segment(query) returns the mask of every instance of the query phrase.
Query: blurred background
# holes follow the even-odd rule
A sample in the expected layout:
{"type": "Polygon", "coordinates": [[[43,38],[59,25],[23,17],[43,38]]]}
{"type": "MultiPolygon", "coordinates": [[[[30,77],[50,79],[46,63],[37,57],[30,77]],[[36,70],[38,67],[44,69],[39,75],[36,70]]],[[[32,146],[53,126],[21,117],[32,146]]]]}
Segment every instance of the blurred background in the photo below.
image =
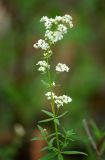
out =
{"type": "MultiPolygon", "coordinates": [[[[68,64],[71,69],[69,73],[58,76],[59,83],[62,85],[58,89],[60,93],[64,93],[70,95],[73,100],[71,104],[64,107],[62,111],[66,109],[70,112],[66,118],[63,118],[62,124],[67,128],[75,129],[74,130],[79,138],[80,139],[70,143],[70,149],[76,149],[88,153],[88,157],[78,156],[71,157],[71,160],[77,159],[90,160],[97,160],[97,154],[88,139],[83,122],[83,119],[87,119],[90,124],[92,121],[92,125],[89,125],[89,129],[92,131],[92,135],[98,147],[104,144],[105,136],[105,64],[105,0],[52,0],[48,1],[44,0],[0,0],[0,160],[38,160],[42,153],[39,152],[40,148],[45,144],[40,142],[31,142],[30,140],[34,135],[39,134],[36,126],[38,120],[44,119],[44,115],[39,111],[49,106],[44,96],[46,89],[41,82],[42,77],[37,70],[36,65],[37,61],[40,59],[42,52],[33,48],[33,45],[38,39],[43,38],[44,30],[43,24],[39,21],[42,16],[54,17],[58,15],[70,14],[73,18],[74,27],[68,33],[60,43],[59,41],[53,49],[54,53],[52,60],[52,64],[54,65],[60,62],[68,64]]],[[[98,160],[105,159],[104,153],[98,160]]],[[[66,160],[70,159],[70,157],[65,157],[66,160]]],[[[46,127],[50,128],[51,124],[46,127]]]]}

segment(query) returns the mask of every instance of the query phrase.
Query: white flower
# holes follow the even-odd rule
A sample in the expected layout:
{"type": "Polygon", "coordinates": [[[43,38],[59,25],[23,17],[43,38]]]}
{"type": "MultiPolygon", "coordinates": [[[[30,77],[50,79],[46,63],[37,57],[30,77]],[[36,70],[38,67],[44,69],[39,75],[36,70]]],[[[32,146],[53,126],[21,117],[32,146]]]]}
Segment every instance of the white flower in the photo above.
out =
{"type": "Polygon", "coordinates": [[[63,34],[67,33],[67,27],[65,25],[61,24],[60,25],[59,23],[58,28],[57,30],[63,34]]]}
{"type": "Polygon", "coordinates": [[[55,93],[54,92],[50,93],[52,92],[47,92],[45,95],[49,101],[50,100],[52,96],[53,100],[55,97],[55,93]]]}
{"type": "Polygon", "coordinates": [[[61,106],[63,106],[63,105],[68,103],[72,101],[72,100],[69,96],[65,95],[61,96],[57,96],[59,97],[55,96],[55,102],[58,108],[61,106]]]}
{"type": "Polygon", "coordinates": [[[72,100],[69,96],[65,95],[60,96],[56,96],[54,92],[53,91],[51,95],[51,92],[48,92],[45,94],[48,100],[51,100],[51,96],[54,100],[55,105],[56,104],[58,108],[64,105],[65,104],[70,103],[72,100]]]}
{"type": "Polygon", "coordinates": [[[50,69],[50,65],[48,65],[46,61],[40,61],[35,65],[37,65],[41,66],[37,69],[40,71],[45,72],[47,70],[45,69],[50,69]]]}
{"type": "Polygon", "coordinates": [[[42,66],[38,68],[38,72],[39,71],[45,72],[46,70],[46,68],[42,66]]]}
{"type": "Polygon", "coordinates": [[[63,98],[63,102],[67,104],[68,103],[72,101],[73,100],[69,97],[65,95],[63,95],[62,98],[63,98]]]}
{"type": "MultiPolygon", "coordinates": [[[[63,15],[65,16],[60,17],[62,16],[57,16],[54,18],[48,18],[47,16],[43,16],[40,21],[44,23],[46,29],[45,36],[45,40],[49,40],[51,44],[53,44],[62,39],[63,39],[63,34],[67,33],[67,25],[69,25],[71,29],[73,26],[72,21],[72,17],[69,15],[63,15]]],[[[34,47],[38,48],[42,48],[42,50],[48,50],[50,47],[48,43],[47,43],[43,40],[39,40],[35,45],[34,43],[34,47]]]]}
{"type": "Polygon", "coordinates": [[[71,20],[69,24],[70,28],[73,28],[73,24],[71,20]]]}
{"type": "Polygon", "coordinates": [[[69,70],[69,68],[66,64],[58,63],[55,69],[56,71],[61,72],[65,72],[63,71],[68,72],[69,70]]]}
{"type": "Polygon", "coordinates": [[[55,86],[55,82],[52,82],[52,86],[55,86]]]}
{"type": "Polygon", "coordinates": [[[55,32],[48,30],[45,32],[45,37],[50,40],[51,43],[53,44],[58,41],[62,39],[63,39],[63,33],[60,31],[53,31],[55,32]]]}
{"type": "Polygon", "coordinates": [[[72,21],[72,17],[69,15],[65,15],[62,17],[62,21],[66,23],[70,23],[68,22],[72,21]]]}
{"type": "Polygon", "coordinates": [[[50,19],[46,16],[43,16],[40,21],[43,22],[44,22],[46,29],[50,29],[52,26],[52,19],[50,19]]]}
{"type": "Polygon", "coordinates": [[[48,51],[47,51],[43,53],[44,57],[49,56],[53,55],[52,54],[52,51],[50,50],[48,51]]]}
{"type": "Polygon", "coordinates": [[[56,31],[55,31],[53,35],[54,35],[54,42],[56,42],[62,39],[63,39],[63,37],[62,32],[56,31]]]}
{"type": "Polygon", "coordinates": [[[34,45],[35,48],[41,48],[43,50],[48,50],[50,48],[48,43],[45,42],[45,40],[39,39],[41,40],[37,40],[39,41],[35,44],[34,45]]]}
{"type": "Polygon", "coordinates": [[[62,19],[62,17],[60,16],[56,16],[55,19],[56,21],[60,22],[62,19]]]}
{"type": "Polygon", "coordinates": [[[44,127],[43,132],[47,132],[47,129],[45,128],[44,127]]]}
{"type": "Polygon", "coordinates": [[[50,42],[54,43],[54,39],[53,32],[54,31],[46,30],[45,35],[46,38],[50,40],[50,42]]]}

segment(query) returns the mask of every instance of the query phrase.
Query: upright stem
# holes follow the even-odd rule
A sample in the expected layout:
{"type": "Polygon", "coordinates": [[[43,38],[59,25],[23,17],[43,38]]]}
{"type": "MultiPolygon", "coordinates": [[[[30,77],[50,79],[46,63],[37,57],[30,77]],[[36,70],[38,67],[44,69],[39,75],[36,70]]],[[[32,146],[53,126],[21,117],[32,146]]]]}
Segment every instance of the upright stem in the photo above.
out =
{"type": "MultiPolygon", "coordinates": [[[[55,120],[56,117],[55,107],[54,102],[53,96],[52,93],[53,92],[52,88],[52,84],[51,77],[49,69],[48,69],[47,73],[48,71],[48,78],[50,87],[51,97],[51,103],[52,111],[54,116],[54,120],[55,120]]],[[[55,121],[53,121],[54,123],[55,130],[56,136],[56,141],[58,150],[60,151],[59,141],[58,128],[57,123],[56,125],[55,121]]],[[[49,65],[48,59],[47,57],[47,62],[49,65]]]]}

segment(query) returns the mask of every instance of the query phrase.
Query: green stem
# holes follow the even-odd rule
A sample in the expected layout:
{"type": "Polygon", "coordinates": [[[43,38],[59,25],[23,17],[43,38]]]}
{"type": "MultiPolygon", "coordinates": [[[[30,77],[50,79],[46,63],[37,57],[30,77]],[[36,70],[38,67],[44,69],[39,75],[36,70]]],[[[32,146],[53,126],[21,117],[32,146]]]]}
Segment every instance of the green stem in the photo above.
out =
{"type": "MultiPolygon", "coordinates": [[[[53,114],[54,116],[54,120],[56,118],[56,114],[55,109],[54,101],[52,93],[52,84],[51,77],[49,69],[48,70],[48,78],[50,87],[51,97],[51,105],[53,114]]],[[[53,120],[55,129],[56,137],[56,141],[58,150],[60,151],[59,141],[58,128],[57,123],[56,125],[55,120],[54,122],[53,120]]],[[[48,59],[47,57],[47,62],[49,65],[48,59]]]]}

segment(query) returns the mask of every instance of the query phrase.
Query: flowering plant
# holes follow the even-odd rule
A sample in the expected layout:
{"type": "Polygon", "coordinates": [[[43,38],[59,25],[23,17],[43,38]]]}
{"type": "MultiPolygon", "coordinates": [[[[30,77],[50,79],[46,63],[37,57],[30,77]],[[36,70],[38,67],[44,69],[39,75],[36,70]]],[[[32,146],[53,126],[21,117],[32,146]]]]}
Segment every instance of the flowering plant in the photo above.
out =
{"type": "MultiPolygon", "coordinates": [[[[54,92],[54,88],[56,87],[56,83],[52,80],[51,74],[51,70],[50,59],[53,53],[51,49],[51,46],[62,39],[63,39],[64,34],[66,34],[68,29],[73,27],[72,18],[70,15],[65,15],[63,16],[57,16],[53,19],[54,18],[49,18],[46,16],[42,17],[40,21],[44,23],[45,29],[46,29],[44,37],[44,41],[43,39],[38,40],[38,42],[34,44],[35,49],[36,48],[41,48],[43,51],[42,61],[41,59],[36,65],[38,66],[38,71],[39,71],[44,74],[46,74],[48,78],[48,82],[43,81],[44,84],[47,84],[47,86],[49,90],[47,93],[45,93],[46,98],[48,99],[51,105],[51,112],[44,110],[41,111],[49,117],[50,118],[39,121],[39,123],[44,123],[48,122],[53,121],[55,132],[50,134],[48,132],[46,129],[39,125],[38,124],[38,129],[39,129],[41,133],[41,137],[36,137],[32,139],[35,140],[45,140],[47,144],[48,145],[42,149],[44,150],[48,150],[49,152],[46,157],[51,160],[52,159],[54,159],[54,157],[58,157],[55,159],[61,160],[65,159],[62,157],[66,154],[84,154],[85,156],[85,153],[77,151],[67,151],[65,150],[75,133],[74,134],[73,130],[69,130],[67,131],[62,127],[63,132],[61,133],[59,130],[60,123],[59,119],[67,114],[67,111],[63,113],[59,113],[62,111],[60,110],[63,105],[71,102],[72,101],[71,97],[67,96],[68,95],[57,96],[54,92]]],[[[69,68],[66,64],[58,63],[55,67],[55,72],[69,72],[69,68]]],[[[45,156],[44,158],[39,159],[41,160],[44,160],[45,156]]]]}

